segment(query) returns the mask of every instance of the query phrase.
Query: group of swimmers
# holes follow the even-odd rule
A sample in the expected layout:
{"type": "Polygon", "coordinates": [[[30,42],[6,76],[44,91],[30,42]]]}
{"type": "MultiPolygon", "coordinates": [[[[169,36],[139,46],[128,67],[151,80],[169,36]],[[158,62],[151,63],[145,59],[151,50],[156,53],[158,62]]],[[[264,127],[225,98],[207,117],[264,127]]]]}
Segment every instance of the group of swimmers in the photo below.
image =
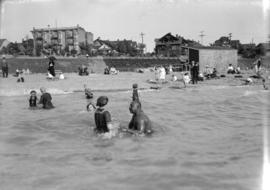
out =
{"type": "Polygon", "coordinates": [[[107,96],[100,96],[97,100],[95,106],[92,101],[93,95],[93,94],[90,89],[85,87],[85,95],[88,100],[90,100],[86,107],[88,111],[94,110],[95,111],[94,115],[95,123],[96,126],[94,130],[97,134],[104,134],[110,136],[110,137],[115,135],[116,131],[120,130],[120,131],[131,134],[141,134],[148,135],[152,133],[153,131],[151,122],[147,115],[142,111],[142,108],[138,93],[138,86],[137,84],[133,84],[133,91],[132,100],[130,104],[129,109],[130,113],[133,115],[129,123],[128,127],[123,127],[119,128],[118,126],[113,126],[110,112],[104,107],[108,104],[109,100],[107,96]]]}
{"type": "Polygon", "coordinates": [[[40,88],[41,96],[39,100],[38,102],[37,92],[34,90],[33,89],[30,93],[29,104],[30,109],[36,109],[41,107],[38,105],[41,105],[43,109],[50,109],[54,108],[53,104],[52,103],[52,99],[51,95],[47,92],[46,93],[46,89],[43,87],[40,88]]]}
{"type": "MultiPolygon", "coordinates": [[[[142,111],[142,108],[138,93],[138,85],[133,83],[133,91],[132,100],[129,107],[129,112],[133,115],[129,123],[128,127],[123,127],[119,128],[119,126],[113,126],[110,112],[104,107],[108,104],[109,100],[107,96],[102,96],[98,97],[95,106],[92,100],[94,96],[90,89],[84,85],[85,91],[85,95],[89,102],[86,107],[88,111],[94,111],[95,126],[94,131],[98,134],[103,134],[109,136],[109,137],[113,136],[117,133],[118,129],[125,133],[134,134],[150,135],[153,131],[151,122],[147,115],[142,111]]],[[[34,90],[30,91],[29,106],[32,109],[36,109],[41,107],[41,104],[43,109],[50,109],[54,108],[51,95],[48,93],[44,87],[40,87],[41,96],[38,102],[37,92],[34,90]]]]}

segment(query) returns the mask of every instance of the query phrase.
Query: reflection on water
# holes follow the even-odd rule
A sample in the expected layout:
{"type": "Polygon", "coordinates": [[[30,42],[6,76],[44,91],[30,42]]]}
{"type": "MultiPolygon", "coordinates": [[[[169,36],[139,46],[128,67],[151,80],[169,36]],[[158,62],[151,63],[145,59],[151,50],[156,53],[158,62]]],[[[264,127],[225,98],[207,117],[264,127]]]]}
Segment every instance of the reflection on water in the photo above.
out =
{"type": "MultiPolygon", "coordinates": [[[[147,138],[137,137],[123,137],[104,140],[95,136],[92,131],[94,125],[93,114],[85,111],[86,102],[83,93],[78,93],[53,96],[53,102],[57,108],[50,110],[28,110],[26,97],[1,97],[0,109],[1,113],[0,144],[0,189],[133,189],[189,189],[227,189],[249,190],[258,189],[260,180],[263,154],[262,149],[262,111],[266,109],[268,114],[263,115],[269,118],[270,108],[268,100],[269,92],[250,88],[224,87],[204,87],[181,89],[174,89],[168,88],[160,90],[144,91],[140,92],[143,108],[153,122],[157,132],[151,137],[147,138]]],[[[128,108],[131,94],[124,92],[97,92],[96,96],[104,94],[109,97],[108,109],[111,113],[114,121],[126,125],[131,117],[128,108]]]]}

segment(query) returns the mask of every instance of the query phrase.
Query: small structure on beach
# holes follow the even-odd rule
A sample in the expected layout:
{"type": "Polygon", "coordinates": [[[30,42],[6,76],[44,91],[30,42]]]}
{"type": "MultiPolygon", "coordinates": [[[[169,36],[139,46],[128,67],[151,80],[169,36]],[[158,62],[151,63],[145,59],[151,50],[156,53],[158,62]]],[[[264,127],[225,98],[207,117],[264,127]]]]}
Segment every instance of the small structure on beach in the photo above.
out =
{"type": "Polygon", "coordinates": [[[191,61],[199,62],[199,68],[200,72],[203,72],[206,67],[215,68],[219,72],[226,72],[228,65],[230,64],[235,67],[237,66],[237,51],[236,49],[221,47],[190,47],[182,46],[186,51],[189,63],[193,62],[191,61]]]}

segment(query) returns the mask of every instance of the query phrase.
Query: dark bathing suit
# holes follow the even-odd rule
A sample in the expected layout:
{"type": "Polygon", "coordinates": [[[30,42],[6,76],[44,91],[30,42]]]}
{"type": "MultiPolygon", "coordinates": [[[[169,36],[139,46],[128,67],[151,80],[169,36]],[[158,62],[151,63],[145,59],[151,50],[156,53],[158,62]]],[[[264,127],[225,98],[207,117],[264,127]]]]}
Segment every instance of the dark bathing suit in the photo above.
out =
{"type": "Polygon", "coordinates": [[[133,89],[133,93],[132,100],[134,101],[138,101],[139,103],[139,99],[138,90],[137,89],[133,89]]]}
{"type": "Polygon", "coordinates": [[[39,103],[43,104],[43,108],[45,109],[49,109],[54,108],[53,104],[51,102],[52,98],[50,94],[49,93],[46,93],[42,94],[42,95],[40,99],[40,102],[39,103]]]}
{"type": "Polygon", "coordinates": [[[147,116],[142,112],[142,111],[137,114],[135,114],[133,115],[131,120],[129,124],[129,129],[139,131],[141,130],[139,128],[141,120],[145,121],[144,122],[144,127],[145,127],[143,132],[146,134],[150,134],[154,131],[152,131],[151,122],[147,116]]]}
{"type": "Polygon", "coordinates": [[[109,112],[104,110],[103,108],[98,108],[95,113],[95,121],[96,127],[95,131],[98,133],[104,133],[109,132],[109,130],[107,126],[108,123],[111,122],[111,117],[109,112]]]}
{"type": "Polygon", "coordinates": [[[29,106],[32,107],[36,107],[37,105],[36,100],[37,102],[37,97],[33,97],[35,98],[30,98],[29,101],[29,106]]]}

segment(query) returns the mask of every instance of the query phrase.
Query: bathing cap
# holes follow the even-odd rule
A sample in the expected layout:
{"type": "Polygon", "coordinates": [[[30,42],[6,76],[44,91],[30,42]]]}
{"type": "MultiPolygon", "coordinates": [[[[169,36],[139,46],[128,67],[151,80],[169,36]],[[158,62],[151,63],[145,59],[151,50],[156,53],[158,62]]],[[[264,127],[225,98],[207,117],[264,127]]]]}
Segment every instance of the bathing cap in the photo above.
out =
{"type": "Polygon", "coordinates": [[[33,91],[30,91],[30,95],[31,94],[35,93],[36,95],[36,91],[35,90],[31,90],[33,91]]]}
{"type": "Polygon", "coordinates": [[[100,96],[97,100],[97,101],[96,105],[100,107],[101,107],[105,106],[108,102],[108,97],[106,96],[100,96]]]}
{"type": "Polygon", "coordinates": [[[138,88],[138,84],[136,83],[134,83],[133,86],[133,88],[138,88]]]}

